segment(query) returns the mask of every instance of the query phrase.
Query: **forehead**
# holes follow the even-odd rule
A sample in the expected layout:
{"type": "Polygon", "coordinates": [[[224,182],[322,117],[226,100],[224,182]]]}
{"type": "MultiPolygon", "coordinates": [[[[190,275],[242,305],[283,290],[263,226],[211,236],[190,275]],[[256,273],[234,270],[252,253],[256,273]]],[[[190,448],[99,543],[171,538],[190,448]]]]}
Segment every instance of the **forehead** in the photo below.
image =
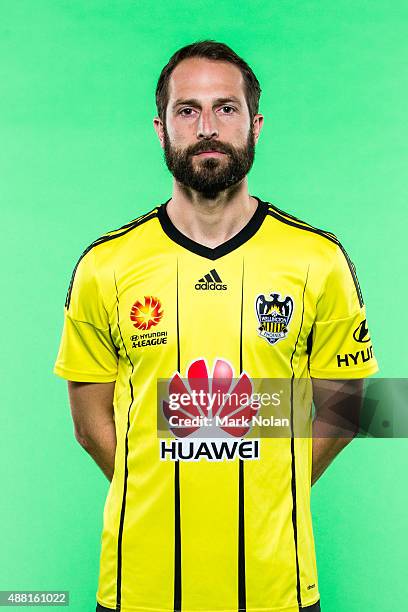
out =
{"type": "Polygon", "coordinates": [[[236,66],[228,62],[210,60],[203,58],[190,58],[180,62],[172,72],[169,82],[169,102],[182,98],[204,98],[208,97],[217,98],[227,97],[233,95],[240,98],[245,99],[244,84],[244,80],[240,69],[236,66]]]}

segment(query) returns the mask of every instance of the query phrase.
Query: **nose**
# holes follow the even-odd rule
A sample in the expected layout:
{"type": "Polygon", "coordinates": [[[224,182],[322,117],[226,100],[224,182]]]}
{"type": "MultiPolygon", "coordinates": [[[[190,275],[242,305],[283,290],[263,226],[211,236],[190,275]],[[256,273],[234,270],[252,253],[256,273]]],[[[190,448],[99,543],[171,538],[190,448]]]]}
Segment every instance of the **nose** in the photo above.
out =
{"type": "Polygon", "coordinates": [[[216,123],[216,119],[211,111],[206,111],[202,110],[198,123],[197,128],[197,138],[204,139],[218,138],[218,129],[216,123]]]}

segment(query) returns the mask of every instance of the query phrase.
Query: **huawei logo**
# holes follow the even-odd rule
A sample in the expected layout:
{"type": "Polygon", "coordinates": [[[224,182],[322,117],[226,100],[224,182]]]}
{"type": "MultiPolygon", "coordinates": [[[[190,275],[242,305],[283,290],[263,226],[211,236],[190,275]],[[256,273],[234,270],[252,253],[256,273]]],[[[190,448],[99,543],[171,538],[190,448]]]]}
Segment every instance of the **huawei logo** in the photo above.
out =
{"type": "Polygon", "coordinates": [[[192,362],[187,371],[187,381],[183,380],[178,372],[173,376],[169,383],[169,401],[163,400],[163,413],[168,423],[169,430],[178,438],[185,438],[189,436],[202,439],[216,437],[241,438],[248,433],[252,425],[252,418],[257,415],[260,405],[252,400],[253,390],[253,385],[249,377],[243,372],[238,379],[233,379],[233,369],[229,362],[218,358],[215,362],[210,377],[205,359],[201,358],[192,362]]]}
{"type": "Polygon", "coordinates": [[[133,305],[131,309],[130,316],[134,326],[135,327],[140,330],[148,330],[153,326],[155,326],[159,323],[163,316],[163,312],[161,303],[157,297],[149,296],[144,296],[144,302],[137,300],[133,305]]]}

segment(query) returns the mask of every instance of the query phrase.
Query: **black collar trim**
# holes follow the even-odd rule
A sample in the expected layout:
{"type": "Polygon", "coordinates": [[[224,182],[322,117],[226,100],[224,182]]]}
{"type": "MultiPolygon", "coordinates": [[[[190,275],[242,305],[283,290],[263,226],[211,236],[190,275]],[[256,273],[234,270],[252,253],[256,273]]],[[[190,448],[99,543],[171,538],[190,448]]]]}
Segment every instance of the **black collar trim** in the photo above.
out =
{"type": "Polygon", "coordinates": [[[207,258],[211,260],[215,260],[233,251],[253,237],[260,227],[268,212],[268,203],[261,200],[257,197],[253,196],[258,201],[258,205],[253,215],[246,225],[235,235],[230,239],[214,248],[207,247],[191,239],[178,230],[173,224],[170,219],[167,212],[166,207],[170,199],[158,207],[157,215],[163,230],[171,240],[188,250],[200,256],[207,258]]]}

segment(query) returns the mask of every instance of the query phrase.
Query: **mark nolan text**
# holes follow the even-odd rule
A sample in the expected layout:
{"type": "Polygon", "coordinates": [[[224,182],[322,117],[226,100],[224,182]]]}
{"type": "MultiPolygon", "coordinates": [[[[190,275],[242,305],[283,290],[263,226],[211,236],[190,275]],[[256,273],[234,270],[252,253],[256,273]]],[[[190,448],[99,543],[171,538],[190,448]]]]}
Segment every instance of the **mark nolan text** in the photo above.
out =
{"type": "Polygon", "coordinates": [[[289,427],[289,419],[282,418],[255,416],[248,418],[242,416],[237,418],[214,416],[216,417],[205,417],[199,416],[190,418],[173,415],[169,418],[169,424],[172,428],[199,427],[210,427],[214,426],[221,427],[230,427],[234,428],[239,427],[261,426],[274,427],[289,427]]]}

